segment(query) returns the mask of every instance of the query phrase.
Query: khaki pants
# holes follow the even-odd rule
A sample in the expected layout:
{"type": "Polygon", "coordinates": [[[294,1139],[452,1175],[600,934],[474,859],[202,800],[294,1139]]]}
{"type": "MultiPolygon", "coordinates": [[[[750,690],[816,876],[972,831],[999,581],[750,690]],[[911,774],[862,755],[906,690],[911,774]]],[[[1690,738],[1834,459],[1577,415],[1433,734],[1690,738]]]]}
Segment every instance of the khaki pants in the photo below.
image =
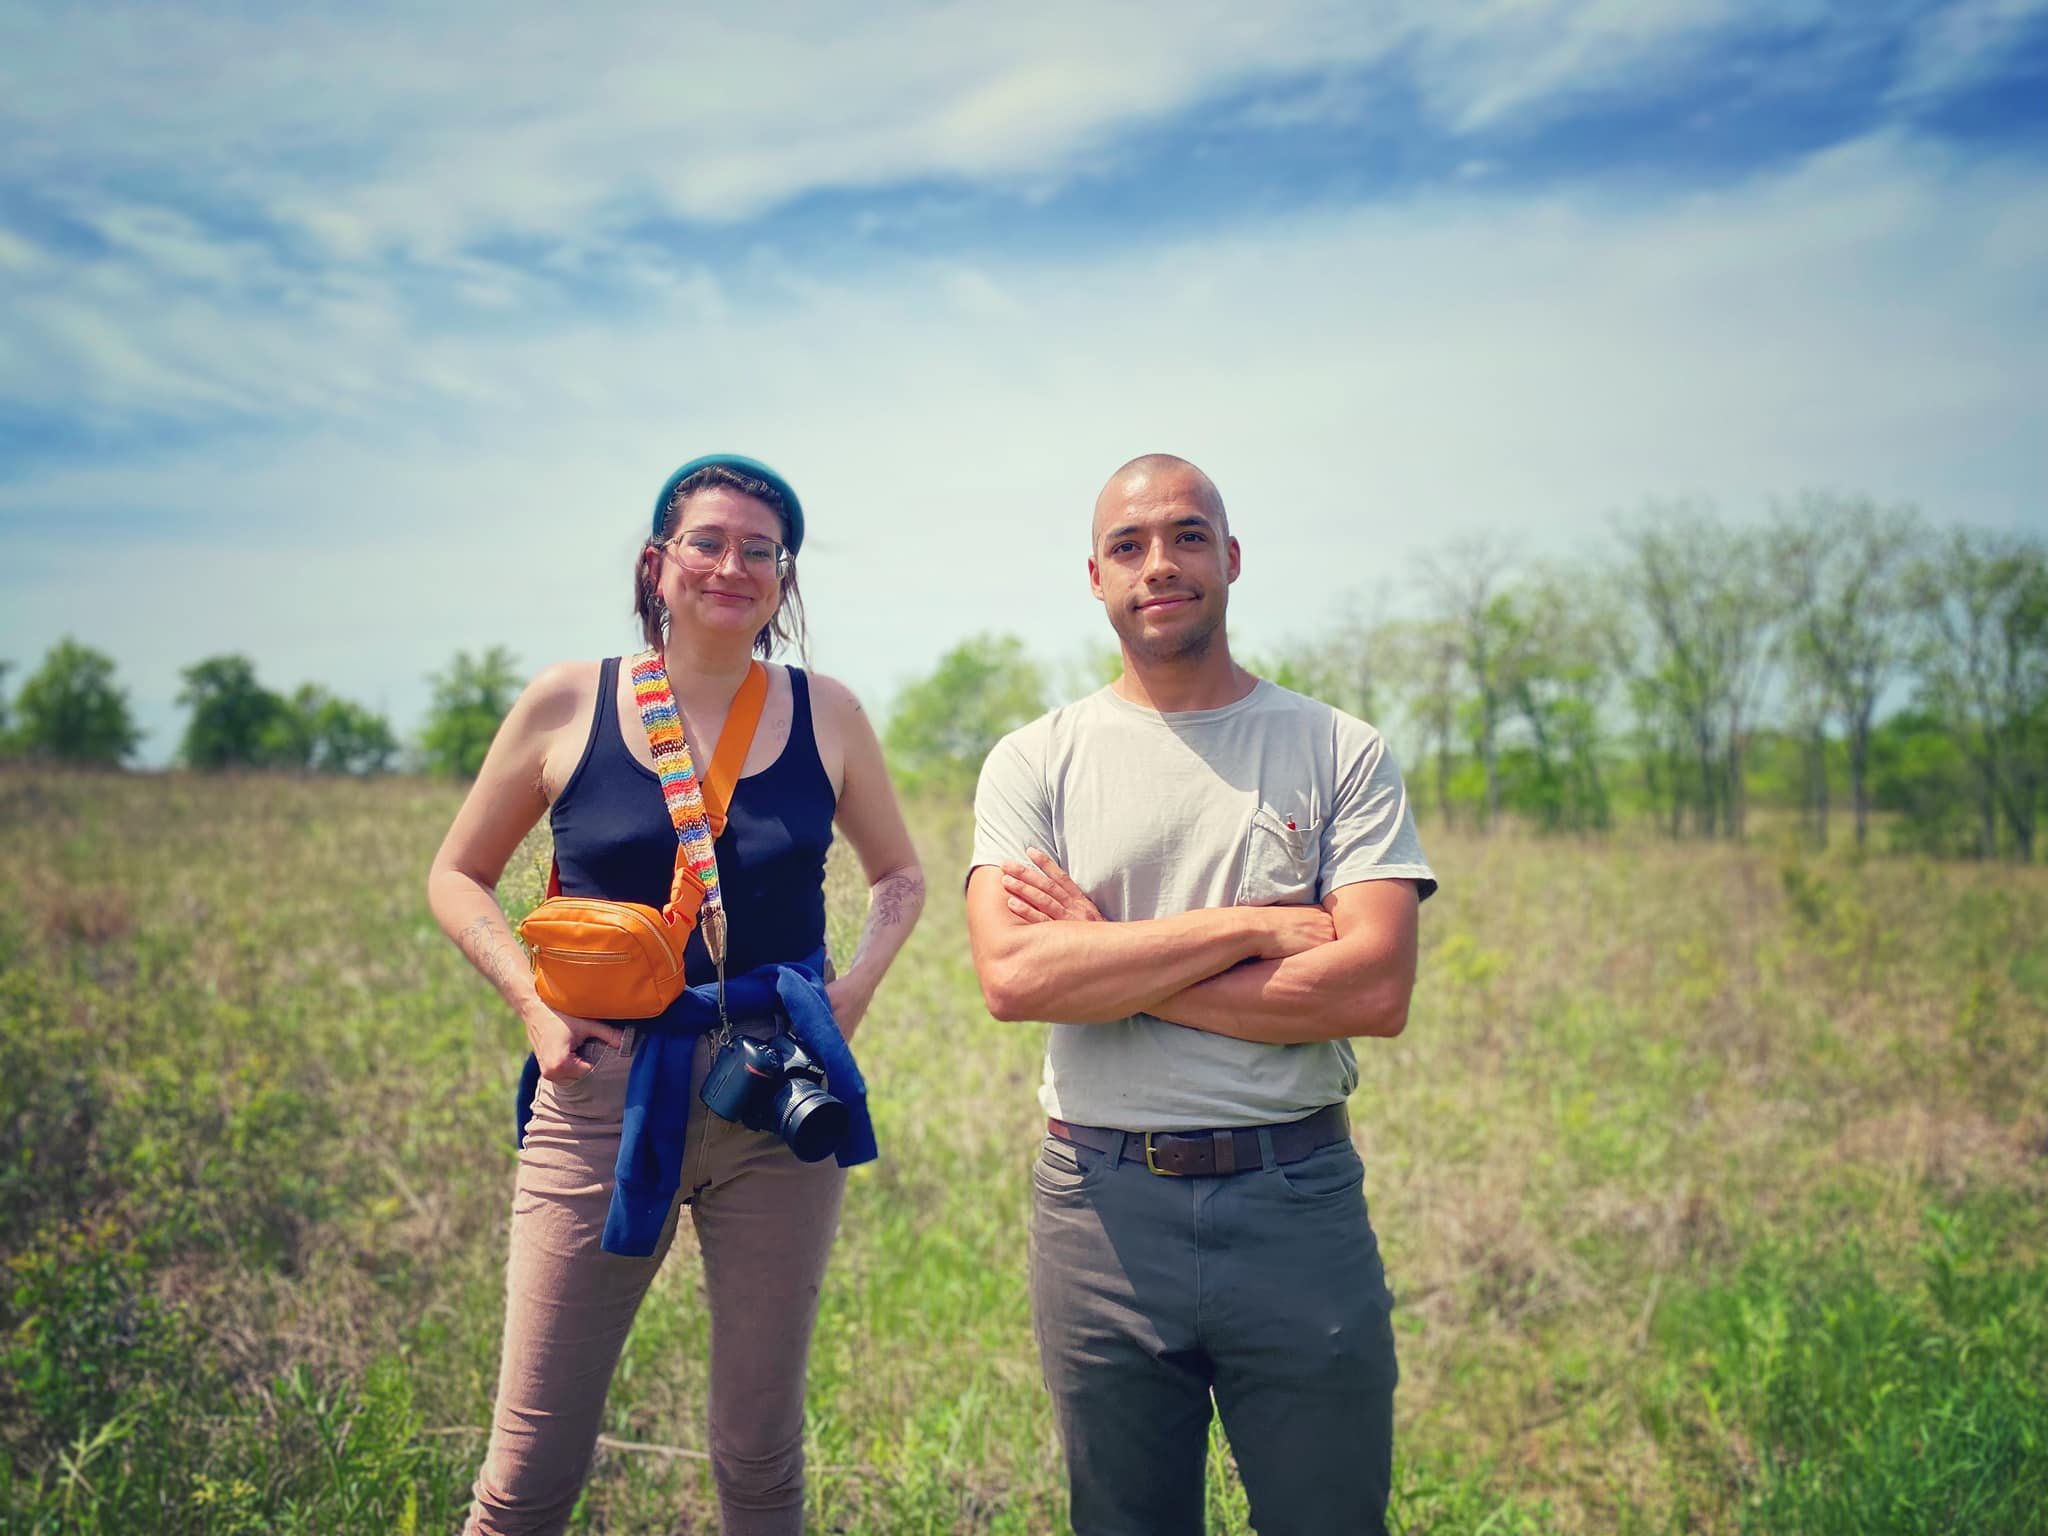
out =
{"type": "MultiPolygon", "coordinates": [[[[475,1484],[467,1536],[536,1536],[563,1531],[589,1470],[607,1389],[636,1310],[674,1236],[674,1210],[652,1258],[609,1255],[599,1247],[613,1183],[633,1034],[624,1052],[593,1043],[594,1071],[572,1084],[541,1083],[520,1157],[512,1216],[504,1350],[490,1445],[475,1484]]],[[[710,1060],[710,1043],[699,1039],[680,1201],[690,1206],[702,1256],[711,1325],[708,1445],[727,1536],[794,1536],[802,1530],[804,1383],[809,1340],[844,1186],[844,1170],[831,1160],[804,1165],[776,1138],[722,1120],[693,1098],[710,1060]]]]}
{"type": "Polygon", "coordinates": [[[1198,1536],[1206,1529],[1202,1496],[1212,1407],[1220,1415],[1261,1536],[1358,1536],[1386,1531],[1396,1367],[1388,1291],[1362,1191],[1362,1162],[1349,1142],[1332,1144],[1295,1163],[1276,1166],[1265,1143],[1263,1166],[1227,1176],[1161,1177],[1146,1170],[1139,1138],[1127,1134],[1120,1152],[1099,1152],[1047,1137],[1035,1167],[1030,1290],[1041,1357],[1068,1463],[1072,1527],[1077,1536],[1198,1536]]]}

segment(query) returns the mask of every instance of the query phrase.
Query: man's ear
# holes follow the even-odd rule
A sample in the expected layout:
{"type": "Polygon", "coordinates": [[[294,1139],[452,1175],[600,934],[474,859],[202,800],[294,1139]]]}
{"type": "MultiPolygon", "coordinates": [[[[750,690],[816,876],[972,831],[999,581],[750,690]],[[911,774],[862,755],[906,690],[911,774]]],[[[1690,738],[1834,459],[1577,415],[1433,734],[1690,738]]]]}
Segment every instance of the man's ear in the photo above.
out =
{"type": "Polygon", "coordinates": [[[1227,539],[1227,581],[1233,583],[1238,579],[1241,569],[1241,550],[1236,538],[1232,536],[1227,539]]]}
{"type": "Polygon", "coordinates": [[[1103,594],[1097,562],[1092,555],[1087,562],[1091,593],[1097,600],[1102,600],[1103,594]]]}

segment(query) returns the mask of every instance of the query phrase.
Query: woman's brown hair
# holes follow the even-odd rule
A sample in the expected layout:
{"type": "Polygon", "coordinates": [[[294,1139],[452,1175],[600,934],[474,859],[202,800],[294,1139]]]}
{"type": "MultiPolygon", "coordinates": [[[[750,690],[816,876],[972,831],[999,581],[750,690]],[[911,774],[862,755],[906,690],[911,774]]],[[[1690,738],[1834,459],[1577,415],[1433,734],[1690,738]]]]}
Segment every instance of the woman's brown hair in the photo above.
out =
{"type": "MultiPolygon", "coordinates": [[[[668,501],[660,538],[648,541],[636,563],[634,609],[646,645],[657,648],[663,644],[666,610],[656,591],[655,568],[645,557],[648,550],[656,550],[674,536],[685,502],[696,492],[721,485],[764,503],[776,514],[785,545],[789,536],[788,510],[781,494],[767,482],[722,465],[708,465],[680,482],[668,501]]],[[[794,556],[780,582],[780,602],[774,615],[755,636],[752,649],[765,660],[781,646],[794,646],[801,661],[808,667],[807,630],[794,556]]]]}

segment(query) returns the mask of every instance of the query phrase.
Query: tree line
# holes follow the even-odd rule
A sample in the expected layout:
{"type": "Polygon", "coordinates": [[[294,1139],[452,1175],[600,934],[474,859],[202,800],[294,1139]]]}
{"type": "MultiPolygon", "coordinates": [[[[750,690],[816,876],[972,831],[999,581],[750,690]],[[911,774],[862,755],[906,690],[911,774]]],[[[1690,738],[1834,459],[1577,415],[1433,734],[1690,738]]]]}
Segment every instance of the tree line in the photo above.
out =
{"type": "MultiPolygon", "coordinates": [[[[1614,526],[1611,548],[1586,560],[1519,562],[1509,541],[1476,536],[1446,545],[1416,563],[1401,612],[1373,617],[1358,604],[1323,632],[1246,658],[1253,670],[1380,724],[1402,758],[1420,815],[1486,830],[1511,817],[1551,832],[1601,832],[1622,819],[1648,819],[1671,835],[1741,840],[1757,807],[1793,812],[1813,843],[1825,846],[1840,808],[1860,850],[1883,812],[1892,844],[1936,853],[2032,861],[2048,789],[2048,550],[2037,537],[1929,527],[1913,508],[1816,493],[1779,505],[1761,522],[1732,523],[1701,502],[1656,503],[1614,526]]],[[[400,768],[472,776],[523,681],[507,649],[457,655],[432,678],[432,702],[420,736],[402,746],[383,716],[308,683],[286,695],[262,686],[247,656],[215,655],[184,669],[179,701],[189,712],[177,759],[190,769],[263,768],[364,775],[400,768]]],[[[1012,635],[981,635],[958,644],[897,696],[883,736],[893,769],[913,793],[968,794],[985,753],[1004,732],[1116,672],[1115,650],[1102,647],[1057,679],[1012,635]]],[[[110,658],[67,637],[9,699],[0,662],[0,748],[12,756],[119,765],[140,740],[110,658]]]]}
{"type": "MultiPolygon", "coordinates": [[[[189,712],[175,760],[194,770],[265,769],[362,776],[403,768],[448,776],[472,777],[523,682],[510,651],[495,646],[478,655],[458,651],[445,670],[430,677],[433,693],[429,719],[416,741],[403,746],[384,715],[307,682],[286,695],[263,686],[249,657],[232,653],[208,657],[182,670],[178,703],[189,712]]],[[[0,661],[0,756],[87,766],[119,767],[142,743],[127,691],[116,681],[113,658],[70,637],[59,640],[11,698],[5,692],[8,664],[0,661]]]]}
{"type": "MultiPolygon", "coordinates": [[[[1372,618],[1357,604],[1323,633],[1244,658],[1253,670],[1381,725],[1403,763],[1419,814],[1487,830],[1510,816],[1548,832],[1601,832],[1622,818],[1648,819],[1671,835],[1742,840],[1755,807],[1791,812],[1813,845],[1826,846],[1836,810],[1846,810],[1855,847],[1869,846],[1874,813],[1884,812],[1891,846],[1948,855],[2032,861],[2048,791],[2048,550],[2039,538],[1928,526],[1913,508],[1810,493],[1751,523],[1731,522],[1702,502],[1657,503],[1614,526],[1610,548],[1582,561],[1517,562],[1511,542],[1479,536],[1447,544],[1416,564],[1401,613],[1372,618]]],[[[887,737],[892,765],[913,782],[962,792],[994,739],[1047,706],[1053,692],[1014,636],[977,636],[899,699],[887,737]]],[[[1095,681],[1115,675],[1109,652],[1095,681]]]]}

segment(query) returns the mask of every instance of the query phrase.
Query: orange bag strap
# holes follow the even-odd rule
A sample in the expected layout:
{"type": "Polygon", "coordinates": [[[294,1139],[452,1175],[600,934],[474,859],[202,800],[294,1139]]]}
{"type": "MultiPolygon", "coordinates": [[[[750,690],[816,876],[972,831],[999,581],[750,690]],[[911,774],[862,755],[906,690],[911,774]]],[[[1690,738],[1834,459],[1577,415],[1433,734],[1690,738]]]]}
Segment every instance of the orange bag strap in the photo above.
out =
{"type": "MultiPolygon", "coordinates": [[[[695,799],[702,818],[693,835],[684,820],[677,820],[678,848],[665,917],[674,924],[681,915],[685,933],[694,922],[712,959],[723,970],[727,930],[712,844],[725,828],[730,800],[759,723],[767,691],[766,668],[754,660],[729,706],[708,773],[688,790],[684,800],[695,799]]],[[[662,750],[654,739],[655,714],[650,711],[650,694],[666,697],[667,723],[663,729],[681,755],[686,783],[689,778],[688,750],[680,729],[680,712],[669,695],[665,673],[649,676],[650,689],[642,692],[643,668],[636,665],[634,682],[659,762],[662,750]]],[[[681,814],[665,773],[664,791],[672,817],[681,814]]],[[[658,669],[659,653],[650,653],[658,669]]]]}
{"type": "Polygon", "coordinates": [[[768,678],[764,664],[754,660],[733,699],[721,731],[702,790],[706,814],[714,839],[724,831],[730,799],[759,724],[767,696],[768,678]]]}

